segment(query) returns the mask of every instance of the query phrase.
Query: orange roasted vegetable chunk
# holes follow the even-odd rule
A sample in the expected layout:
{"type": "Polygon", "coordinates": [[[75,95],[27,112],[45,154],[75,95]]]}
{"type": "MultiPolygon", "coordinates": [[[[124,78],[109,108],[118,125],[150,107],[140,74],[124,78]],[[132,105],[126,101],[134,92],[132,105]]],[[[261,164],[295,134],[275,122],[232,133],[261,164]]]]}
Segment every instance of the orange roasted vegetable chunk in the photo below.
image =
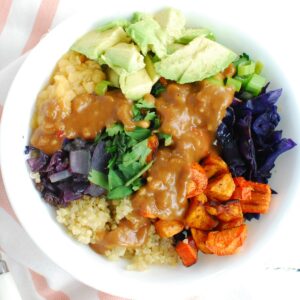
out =
{"type": "Polygon", "coordinates": [[[147,164],[148,163],[151,162],[154,158],[155,153],[156,154],[159,144],[159,140],[157,136],[155,135],[153,135],[148,138],[148,145],[147,145],[151,150],[151,151],[148,155],[146,159],[147,164]]]}
{"type": "Polygon", "coordinates": [[[212,254],[212,253],[206,246],[206,241],[208,236],[208,232],[200,230],[193,228],[192,227],[191,232],[192,236],[198,249],[204,253],[207,254],[212,254]]]}
{"type": "Polygon", "coordinates": [[[235,254],[240,249],[244,242],[246,238],[247,234],[247,228],[245,224],[234,228],[218,231],[213,231],[208,233],[208,237],[206,241],[206,245],[209,250],[214,254],[219,256],[230,255],[235,254]]]}
{"type": "Polygon", "coordinates": [[[194,241],[190,239],[186,239],[183,241],[181,241],[177,244],[175,249],[183,264],[184,265],[187,267],[188,267],[196,263],[197,261],[198,255],[197,248],[194,241]]]}
{"type": "Polygon", "coordinates": [[[209,198],[220,201],[226,201],[230,199],[235,189],[235,185],[232,177],[230,173],[226,173],[218,176],[210,180],[209,181],[208,185],[205,191],[206,196],[209,198]]]}
{"type": "Polygon", "coordinates": [[[193,163],[191,167],[191,179],[188,185],[187,190],[187,198],[191,198],[196,196],[200,194],[204,191],[207,186],[208,179],[204,170],[198,163],[193,163]]]}
{"type": "Polygon", "coordinates": [[[196,200],[201,203],[204,204],[207,202],[207,198],[205,194],[203,193],[201,193],[201,194],[194,197],[192,199],[196,200]]]}
{"type": "Polygon", "coordinates": [[[240,218],[243,218],[243,215],[242,208],[239,200],[231,200],[222,204],[214,203],[208,203],[205,207],[208,213],[215,216],[220,220],[226,222],[232,221],[232,220],[240,218]]]}
{"type": "Polygon", "coordinates": [[[217,155],[213,153],[211,153],[206,157],[202,163],[202,165],[205,171],[208,178],[225,173],[229,173],[229,170],[227,164],[217,155]]]}
{"type": "Polygon", "coordinates": [[[214,228],[218,225],[218,221],[215,218],[208,214],[204,206],[198,201],[193,198],[191,200],[189,208],[185,218],[185,224],[190,227],[192,228],[196,228],[202,230],[210,230],[214,228]]]}
{"type": "Polygon", "coordinates": [[[163,238],[167,238],[171,237],[180,232],[184,229],[184,226],[182,222],[175,220],[159,220],[155,222],[155,228],[158,235],[163,238]]]}
{"type": "Polygon", "coordinates": [[[229,229],[240,226],[241,225],[244,223],[244,218],[242,217],[240,218],[234,219],[230,221],[226,222],[221,221],[217,227],[216,229],[218,230],[222,230],[229,229]]]}
{"type": "Polygon", "coordinates": [[[263,213],[263,214],[268,212],[271,200],[271,187],[267,184],[259,183],[248,181],[241,177],[238,177],[234,179],[236,183],[236,189],[231,198],[240,200],[243,213],[263,213]]]}
{"type": "Polygon", "coordinates": [[[251,199],[251,193],[253,189],[249,183],[251,183],[242,177],[237,177],[233,179],[236,187],[235,186],[235,190],[231,197],[233,199],[246,201],[251,199]]]}

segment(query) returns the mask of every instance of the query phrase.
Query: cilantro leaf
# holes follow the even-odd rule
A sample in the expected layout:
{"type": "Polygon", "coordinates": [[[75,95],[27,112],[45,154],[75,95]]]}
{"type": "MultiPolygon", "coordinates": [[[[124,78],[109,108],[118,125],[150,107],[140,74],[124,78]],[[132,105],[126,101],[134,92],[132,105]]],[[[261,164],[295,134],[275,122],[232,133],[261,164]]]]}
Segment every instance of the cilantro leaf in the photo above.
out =
{"type": "Polygon", "coordinates": [[[149,111],[148,111],[144,119],[144,120],[149,121],[150,121],[154,120],[156,116],[156,112],[152,111],[153,112],[149,111]]]}
{"type": "Polygon", "coordinates": [[[106,128],[107,135],[111,137],[116,135],[120,133],[124,130],[123,125],[121,125],[120,123],[116,123],[111,126],[106,128]]]}
{"type": "Polygon", "coordinates": [[[159,133],[158,135],[159,139],[164,140],[164,146],[170,146],[173,142],[172,135],[164,133],[159,133]]]}
{"type": "Polygon", "coordinates": [[[139,109],[153,109],[155,108],[155,104],[151,102],[147,101],[143,99],[138,100],[135,104],[135,106],[139,109]]]}
{"type": "Polygon", "coordinates": [[[120,186],[108,192],[107,198],[111,200],[116,199],[120,199],[125,197],[128,196],[133,193],[133,190],[131,188],[124,186],[120,186]]]}
{"type": "Polygon", "coordinates": [[[151,93],[152,95],[156,97],[160,96],[160,94],[166,90],[166,87],[163,85],[162,85],[159,81],[155,83],[152,88],[151,93]]]}
{"type": "Polygon", "coordinates": [[[137,127],[132,131],[125,131],[125,134],[134,139],[139,141],[143,140],[147,138],[151,135],[151,130],[149,129],[138,127],[137,127]]]}
{"type": "Polygon", "coordinates": [[[89,181],[106,189],[107,191],[108,189],[108,182],[107,175],[101,172],[97,171],[93,169],[92,169],[89,174],[88,179],[89,181]]]}
{"type": "Polygon", "coordinates": [[[115,188],[119,186],[122,186],[124,182],[123,181],[121,177],[117,172],[112,169],[110,169],[108,175],[108,184],[109,190],[113,190],[115,188]]]}
{"type": "Polygon", "coordinates": [[[152,160],[150,163],[146,165],[143,169],[132,178],[125,183],[125,186],[129,186],[136,180],[140,177],[152,166],[153,162],[152,160]]]}
{"type": "Polygon", "coordinates": [[[151,151],[151,150],[148,146],[148,139],[145,139],[134,146],[132,147],[132,151],[130,152],[125,153],[122,160],[124,165],[129,165],[134,162],[136,161],[140,161],[141,164],[145,163],[146,158],[151,151]]]}
{"type": "Polygon", "coordinates": [[[142,169],[142,165],[138,162],[132,162],[131,164],[127,165],[126,164],[124,165],[123,163],[118,165],[118,169],[122,172],[123,175],[127,180],[131,178],[136,174],[142,169]]]}

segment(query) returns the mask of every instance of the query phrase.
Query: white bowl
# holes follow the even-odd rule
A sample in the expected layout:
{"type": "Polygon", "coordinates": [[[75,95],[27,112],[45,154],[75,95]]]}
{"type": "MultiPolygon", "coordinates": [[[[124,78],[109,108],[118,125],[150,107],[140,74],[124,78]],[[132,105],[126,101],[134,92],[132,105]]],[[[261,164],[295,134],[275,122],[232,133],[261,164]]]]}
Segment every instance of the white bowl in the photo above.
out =
{"type": "Polygon", "coordinates": [[[239,53],[248,52],[254,59],[258,58],[265,63],[265,76],[270,79],[272,88],[282,87],[284,91],[281,101],[282,120],[280,125],[284,130],[284,136],[293,138],[296,142],[300,140],[300,135],[297,129],[299,114],[299,105],[296,100],[296,87],[290,86],[284,75],[289,71],[276,65],[276,52],[267,45],[258,42],[258,38],[251,38],[251,26],[246,22],[239,31],[232,18],[234,7],[227,7],[224,1],[218,3],[219,7],[217,12],[213,4],[199,5],[192,1],[168,1],[145,3],[137,2],[131,6],[110,0],[106,5],[102,0],[98,7],[94,7],[89,10],[64,22],[48,34],[32,51],[20,69],[11,87],[6,103],[2,119],[1,162],[4,181],[10,201],[20,221],[35,243],[56,263],[79,280],[97,289],[126,297],[144,298],[157,297],[158,290],[161,298],[180,297],[197,294],[199,282],[217,274],[242,265],[252,259],[276,232],[276,228],[280,221],[288,217],[288,209],[298,196],[299,173],[297,169],[300,159],[299,146],[278,160],[270,185],[279,193],[273,199],[270,212],[259,221],[250,223],[248,238],[242,251],[238,254],[230,257],[200,256],[198,264],[189,268],[181,267],[151,267],[147,272],[130,272],[125,270],[123,260],[117,263],[109,261],[94,252],[88,247],[80,244],[67,235],[63,227],[55,221],[55,211],[42,201],[29,176],[25,162],[24,149],[28,142],[30,134],[29,124],[37,94],[47,81],[57,61],[69,48],[77,38],[97,25],[119,18],[128,17],[135,11],[151,12],[169,5],[181,9],[186,16],[189,26],[204,26],[214,30],[218,40],[239,53]]]}

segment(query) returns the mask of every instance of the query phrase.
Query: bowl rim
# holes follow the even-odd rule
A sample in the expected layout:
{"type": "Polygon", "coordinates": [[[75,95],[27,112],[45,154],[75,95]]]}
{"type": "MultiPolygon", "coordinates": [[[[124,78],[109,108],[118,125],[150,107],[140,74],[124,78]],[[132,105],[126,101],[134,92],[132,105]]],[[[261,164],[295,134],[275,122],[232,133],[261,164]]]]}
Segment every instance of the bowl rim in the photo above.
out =
{"type": "MultiPolygon", "coordinates": [[[[90,10],[85,11],[87,12],[78,13],[64,21],[53,29],[47,36],[43,38],[39,44],[32,50],[20,68],[12,84],[8,94],[6,104],[4,107],[2,118],[1,135],[1,166],[3,179],[5,187],[10,187],[6,189],[9,199],[13,199],[10,180],[7,170],[8,166],[5,160],[6,156],[2,153],[8,153],[8,149],[4,140],[5,134],[9,127],[9,122],[6,111],[9,110],[11,96],[17,85],[22,75],[23,70],[26,69],[28,63],[36,54],[40,50],[41,46],[45,44],[55,36],[57,32],[64,30],[64,28],[76,21],[82,19],[83,14],[89,14],[90,10]]],[[[39,243],[37,236],[33,235],[27,222],[24,222],[21,212],[15,202],[10,200],[10,202],[17,216],[25,230],[41,250],[52,260],[63,269],[69,272],[70,268],[66,267],[61,258],[54,257],[46,246],[39,243]]],[[[100,289],[108,293],[117,294],[128,297],[132,297],[133,294],[136,297],[145,296],[140,293],[136,293],[132,290],[124,286],[117,291],[114,284],[108,284],[106,281],[106,285],[101,287],[100,289]]],[[[195,278],[195,281],[181,285],[181,287],[175,290],[177,295],[184,295],[180,291],[192,288],[194,292],[196,283],[200,281],[195,278]]],[[[99,289],[99,286],[86,280],[82,274],[79,274],[72,269],[70,273],[77,279],[95,288],[99,289]]],[[[260,241],[255,247],[256,251],[260,252],[263,248],[266,241],[271,239],[271,235],[263,237],[264,242],[260,241]]],[[[139,291],[144,291],[146,288],[149,292],[149,287],[153,288],[154,287],[153,283],[138,282],[140,286],[139,291]]],[[[293,87],[288,85],[288,87],[293,98],[296,98],[296,91],[293,87]]],[[[173,4],[171,5],[174,7],[179,7],[181,10],[183,7],[170,1],[165,1],[173,4]]],[[[237,259],[232,267],[236,268],[241,264],[237,259]]],[[[252,254],[248,253],[249,257],[248,261],[255,256],[252,250],[252,254]]],[[[291,202],[285,207],[285,211],[287,212],[292,203],[291,202]]],[[[282,221],[282,218],[279,223],[275,224],[273,229],[276,229],[282,221]]],[[[207,280],[217,274],[213,274],[209,277],[201,278],[207,280]]],[[[152,8],[150,4],[149,12],[157,8],[152,8]]],[[[277,70],[281,70],[280,66],[276,65],[277,70]]],[[[299,104],[297,103],[297,109],[299,112],[299,104]]],[[[160,5],[160,7],[164,7],[167,5],[160,5]]],[[[297,194],[299,194],[299,189],[297,189],[297,194]]],[[[236,32],[239,30],[233,30],[236,32]]]]}

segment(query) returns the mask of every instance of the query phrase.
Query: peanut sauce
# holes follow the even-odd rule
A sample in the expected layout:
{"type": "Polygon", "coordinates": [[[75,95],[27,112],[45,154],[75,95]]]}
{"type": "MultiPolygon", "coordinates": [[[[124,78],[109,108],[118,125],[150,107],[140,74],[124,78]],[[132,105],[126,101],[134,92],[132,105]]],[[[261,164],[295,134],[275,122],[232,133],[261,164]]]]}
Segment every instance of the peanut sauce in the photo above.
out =
{"type": "Polygon", "coordinates": [[[62,144],[64,138],[73,138],[80,137],[86,139],[94,139],[99,132],[105,127],[119,121],[123,123],[126,129],[130,130],[134,129],[135,124],[132,120],[132,103],[124,97],[120,91],[108,92],[105,96],[99,96],[87,94],[80,95],[72,101],[71,114],[63,118],[63,113],[59,105],[55,100],[51,100],[44,103],[38,113],[40,117],[39,126],[33,130],[31,141],[32,146],[37,148],[48,154],[52,154],[61,148],[62,144]]]}

